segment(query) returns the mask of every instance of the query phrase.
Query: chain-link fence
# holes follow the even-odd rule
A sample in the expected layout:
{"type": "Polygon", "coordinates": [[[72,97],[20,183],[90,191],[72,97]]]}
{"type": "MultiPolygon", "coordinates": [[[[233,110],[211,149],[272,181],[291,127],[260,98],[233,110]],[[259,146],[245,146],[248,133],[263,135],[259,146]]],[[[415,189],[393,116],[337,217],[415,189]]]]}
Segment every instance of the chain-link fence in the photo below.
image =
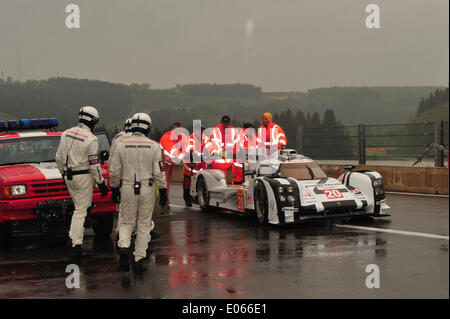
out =
{"type": "Polygon", "coordinates": [[[333,127],[307,128],[298,127],[285,129],[289,148],[295,148],[305,155],[324,163],[343,163],[406,166],[448,166],[449,123],[444,121],[435,123],[368,125],[333,127]]]}

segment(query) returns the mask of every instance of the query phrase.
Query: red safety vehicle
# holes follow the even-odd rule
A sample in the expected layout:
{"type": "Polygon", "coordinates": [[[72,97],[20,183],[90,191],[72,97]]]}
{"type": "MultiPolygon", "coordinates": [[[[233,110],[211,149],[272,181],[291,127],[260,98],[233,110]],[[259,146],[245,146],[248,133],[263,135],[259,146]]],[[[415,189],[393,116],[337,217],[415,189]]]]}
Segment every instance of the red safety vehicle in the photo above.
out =
{"type": "MultiPolygon", "coordinates": [[[[73,204],[64,182],[55,162],[55,156],[62,132],[56,130],[58,123],[54,117],[47,119],[40,119],[0,122],[0,243],[7,243],[11,240],[14,228],[29,221],[46,229],[62,222],[70,222],[70,216],[73,211],[73,204]]],[[[111,193],[101,198],[99,189],[94,189],[93,204],[90,209],[88,221],[92,221],[92,227],[97,237],[105,237],[110,236],[113,226],[114,214],[117,210],[116,205],[111,201],[111,193]]],[[[106,133],[98,133],[100,156],[103,176],[109,181],[109,174],[106,162],[109,156],[110,142],[106,133]]]]}

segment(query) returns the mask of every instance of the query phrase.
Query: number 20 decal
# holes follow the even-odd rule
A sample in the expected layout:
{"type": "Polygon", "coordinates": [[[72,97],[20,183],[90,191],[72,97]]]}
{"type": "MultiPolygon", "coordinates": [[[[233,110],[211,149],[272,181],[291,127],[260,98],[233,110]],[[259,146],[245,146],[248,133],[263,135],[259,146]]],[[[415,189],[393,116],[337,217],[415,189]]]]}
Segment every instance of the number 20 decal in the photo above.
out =
{"type": "Polygon", "coordinates": [[[341,192],[337,189],[329,189],[327,190],[323,190],[328,199],[334,199],[343,198],[343,196],[341,192]]]}

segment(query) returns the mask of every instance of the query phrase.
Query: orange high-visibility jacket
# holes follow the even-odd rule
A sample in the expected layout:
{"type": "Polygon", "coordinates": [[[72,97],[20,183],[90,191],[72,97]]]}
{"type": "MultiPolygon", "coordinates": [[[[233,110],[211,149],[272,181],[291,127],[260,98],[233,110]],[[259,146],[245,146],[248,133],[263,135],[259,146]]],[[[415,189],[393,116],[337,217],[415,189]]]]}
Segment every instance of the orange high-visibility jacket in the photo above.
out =
{"type": "MultiPolygon", "coordinates": [[[[231,148],[233,150],[233,154],[236,154],[236,146],[239,142],[239,137],[238,130],[234,127],[230,126],[225,130],[222,124],[217,124],[213,129],[211,133],[211,142],[213,143],[214,151],[215,152],[220,154],[226,150],[231,148]]],[[[224,163],[230,163],[234,160],[230,159],[224,159],[220,160],[216,160],[217,163],[223,162],[224,163]]]]}
{"type": "Polygon", "coordinates": [[[259,129],[258,128],[257,139],[259,147],[264,146],[267,148],[274,147],[281,148],[287,146],[287,140],[284,132],[282,128],[278,125],[272,122],[266,127],[261,125],[259,129]],[[263,133],[265,128],[265,134],[263,133]]]}
{"type": "Polygon", "coordinates": [[[201,142],[196,134],[192,133],[189,140],[190,142],[189,146],[186,148],[184,156],[183,167],[183,171],[185,175],[191,176],[198,172],[201,169],[205,169],[207,166],[205,162],[202,158],[202,155],[206,154],[211,155],[213,148],[212,142],[210,140],[206,135],[202,134],[202,138],[201,142]],[[201,163],[190,163],[190,154],[191,150],[196,156],[194,159],[201,159],[201,163]]]}
{"type": "Polygon", "coordinates": [[[189,138],[183,134],[179,134],[175,132],[175,129],[174,129],[167,132],[161,137],[160,144],[163,147],[166,161],[170,164],[176,164],[180,162],[185,154],[183,153],[183,149],[187,148],[189,144],[189,138]]]}

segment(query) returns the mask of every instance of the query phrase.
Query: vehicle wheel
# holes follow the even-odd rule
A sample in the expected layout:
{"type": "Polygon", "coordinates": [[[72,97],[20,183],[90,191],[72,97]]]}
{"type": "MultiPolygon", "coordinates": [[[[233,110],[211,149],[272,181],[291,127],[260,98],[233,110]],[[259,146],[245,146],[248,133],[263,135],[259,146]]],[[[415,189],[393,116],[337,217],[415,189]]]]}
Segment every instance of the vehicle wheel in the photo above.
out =
{"type": "Polygon", "coordinates": [[[255,205],[258,222],[263,225],[268,223],[268,203],[267,194],[264,186],[262,182],[257,182],[255,186],[255,192],[254,196],[255,200],[255,205]]]}
{"type": "Polygon", "coordinates": [[[6,223],[0,223],[0,245],[2,245],[7,244],[11,242],[12,238],[13,227],[11,223],[10,223],[4,222],[6,223]]]}
{"type": "Polygon", "coordinates": [[[196,186],[198,197],[198,202],[201,209],[205,212],[207,212],[209,205],[210,197],[204,177],[200,176],[197,182],[197,188],[196,186]]]}
{"type": "Polygon", "coordinates": [[[96,238],[101,239],[111,238],[110,237],[112,232],[114,220],[114,216],[112,212],[111,213],[97,214],[96,213],[93,217],[93,223],[92,227],[96,236],[96,238]]]}

